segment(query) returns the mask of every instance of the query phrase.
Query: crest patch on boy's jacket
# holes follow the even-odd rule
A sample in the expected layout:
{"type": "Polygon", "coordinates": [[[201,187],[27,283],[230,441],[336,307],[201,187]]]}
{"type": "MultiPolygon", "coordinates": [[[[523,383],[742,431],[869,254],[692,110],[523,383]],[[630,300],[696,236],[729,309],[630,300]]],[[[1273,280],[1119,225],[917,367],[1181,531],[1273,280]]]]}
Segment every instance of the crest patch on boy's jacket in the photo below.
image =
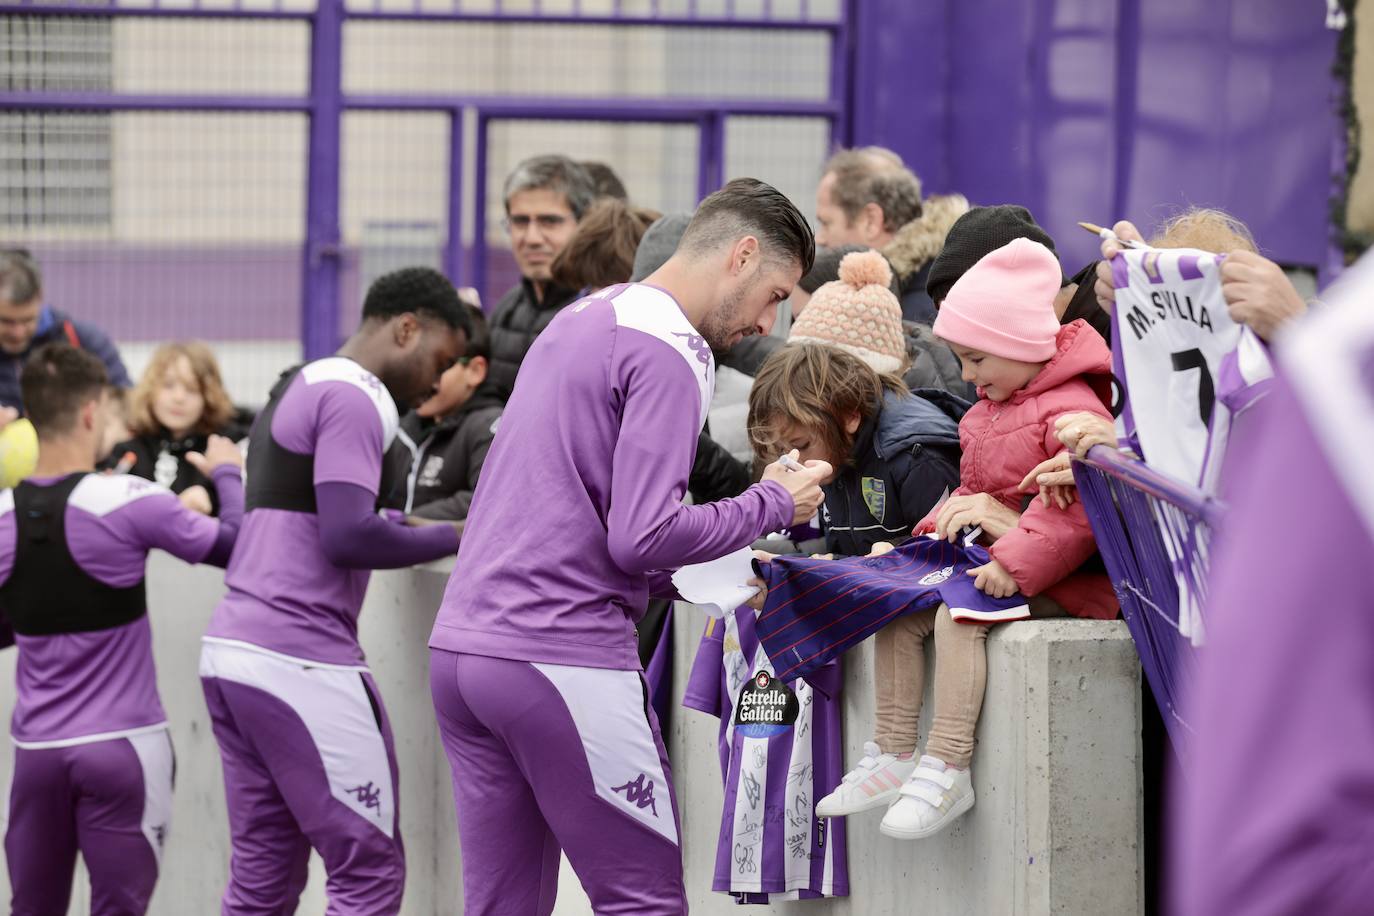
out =
{"type": "Polygon", "coordinates": [[[861,481],[861,490],[864,501],[873,517],[879,520],[883,518],[886,502],[885,483],[881,478],[869,477],[863,477],[861,481]]]}
{"type": "Polygon", "coordinates": [[[444,457],[437,455],[433,455],[428,458],[423,468],[418,481],[419,486],[432,488],[440,486],[440,477],[444,464],[444,457]]]}

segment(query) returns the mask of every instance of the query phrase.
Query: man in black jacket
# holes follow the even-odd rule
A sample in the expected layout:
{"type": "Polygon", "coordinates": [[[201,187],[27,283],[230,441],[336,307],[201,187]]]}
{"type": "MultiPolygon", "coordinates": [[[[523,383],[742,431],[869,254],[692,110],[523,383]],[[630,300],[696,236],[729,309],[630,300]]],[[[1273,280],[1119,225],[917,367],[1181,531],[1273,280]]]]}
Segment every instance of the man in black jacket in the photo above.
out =
{"type": "Polygon", "coordinates": [[[480,310],[466,303],[472,327],[465,355],[440,378],[438,393],[402,418],[396,439],[387,453],[383,480],[387,482],[378,505],[403,511],[413,518],[441,521],[459,521],[467,518],[482,467],[498,428],[504,401],[495,394],[489,379],[490,342],[486,323],[480,310]]]}
{"type": "Polygon", "coordinates": [[[550,269],[554,259],[572,237],[579,221],[596,197],[593,181],[583,166],[562,155],[542,155],[522,161],[505,181],[504,198],[511,249],[522,278],[493,308],[490,324],[491,353],[489,375],[492,393],[504,400],[510,397],[521,364],[532,343],[563,307],[576,300],[578,290],[565,289],[552,282],[550,269]]]}

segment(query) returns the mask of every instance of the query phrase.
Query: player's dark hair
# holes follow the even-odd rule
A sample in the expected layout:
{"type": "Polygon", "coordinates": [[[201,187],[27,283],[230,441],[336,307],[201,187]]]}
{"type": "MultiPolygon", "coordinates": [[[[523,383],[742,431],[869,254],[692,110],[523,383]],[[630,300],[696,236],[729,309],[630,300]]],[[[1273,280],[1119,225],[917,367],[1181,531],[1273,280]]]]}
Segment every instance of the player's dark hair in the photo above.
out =
{"type": "Polygon", "coordinates": [[[99,398],[108,384],[108,376],[104,365],[98,357],[63,342],[54,342],[38,348],[26,362],[20,378],[21,392],[25,411],[40,438],[68,432],[75,422],[77,413],[83,405],[99,398]]]}
{"type": "Polygon", "coordinates": [[[774,261],[797,262],[804,274],[811,269],[815,256],[814,236],[804,216],[787,197],[767,183],[751,178],[739,178],[731,181],[702,201],[682,237],[677,250],[703,255],[746,235],[755,235],[762,245],[764,257],[774,261]]]}
{"type": "Polygon", "coordinates": [[[471,337],[470,318],[454,287],[444,275],[429,267],[407,267],[385,274],[373,282],[365,297],[362,314],[364,320],[373,319],[385,320],[407,312],[441,321],[451,328],[463,330],[466,336],[471,337]]]}

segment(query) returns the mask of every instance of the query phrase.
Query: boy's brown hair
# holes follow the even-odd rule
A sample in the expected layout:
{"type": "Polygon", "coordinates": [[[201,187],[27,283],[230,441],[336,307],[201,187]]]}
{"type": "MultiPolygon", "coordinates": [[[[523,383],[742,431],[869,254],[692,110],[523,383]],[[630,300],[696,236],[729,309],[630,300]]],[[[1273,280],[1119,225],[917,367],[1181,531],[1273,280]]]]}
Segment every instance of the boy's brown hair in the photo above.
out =
{"type": "Polygon", "coordinates": [[[153,414],[152,404],[154,393],[166,372],[181,356],[187,359],[204,400],[203,411],[193,430],[196,434],[205,435],[219,432],[234,414],[233,404],[223,384],[215,356],[209,347],[198,341],[163,343],[153,354],[146,369],[126,401],[128,427],[134,436],[151,436],[161,433],[161,425],[153,414]]]}
{"type": "Polygon", "coordinates": [[[909,393],[902,381],[894,376],[879,374],[861,359],[845,351],[824,344],[800,343],[785,346],[767,358],[757,374],[749,398],[748,429],[750,443],[758,460],[766,463],[775,460],[784,450],[779,431],[782,426],[795,425],[804,428],[819,440],[828,460],[837,467],[849,461],[854,440],[844,427],[851,416],[858,416],[861,426],[879,410],[882,399],[888,391],[902,395],[909,393]]]}
{"type": "Polygon", "coordinates": [[[553,280],[561,286],[576,290],[585,288],[598,289],[629,281],[632,274],[635,254],[641,240],[648,228],[661,214],[653,210],[633,206],[614,198],[605,198],[594,204],[582,218],[574,234],[563,249],[555,258],[550,269],[553,280]]]}

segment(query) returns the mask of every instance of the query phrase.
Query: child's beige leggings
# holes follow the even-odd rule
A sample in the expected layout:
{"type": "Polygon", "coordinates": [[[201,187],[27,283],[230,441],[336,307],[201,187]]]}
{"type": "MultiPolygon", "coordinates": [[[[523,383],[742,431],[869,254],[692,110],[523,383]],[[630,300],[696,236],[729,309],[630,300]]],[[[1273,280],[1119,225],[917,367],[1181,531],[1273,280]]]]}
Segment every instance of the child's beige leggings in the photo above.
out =
{"type": "MultiPolygon", "coordinates": [[[[875,740],[883,753],[904,754],[915,751],[918,743],[918,720],[922,705],[925,667],[924,640],[933,634],[935,638],[934,707],[929,737],[923,752],[959,769],[970,766],[975,743],[974,736],[986,689],[986,647],[988,626],[954,622],[946,605],[939,608],[903,616],[880,631],[875,638],[875,689],[877,710],[875,740]]],[[[1033,617],[1063,616],[1066,612],[1054,602],[1039,595],[1029,601],[1033,617]]]]}

